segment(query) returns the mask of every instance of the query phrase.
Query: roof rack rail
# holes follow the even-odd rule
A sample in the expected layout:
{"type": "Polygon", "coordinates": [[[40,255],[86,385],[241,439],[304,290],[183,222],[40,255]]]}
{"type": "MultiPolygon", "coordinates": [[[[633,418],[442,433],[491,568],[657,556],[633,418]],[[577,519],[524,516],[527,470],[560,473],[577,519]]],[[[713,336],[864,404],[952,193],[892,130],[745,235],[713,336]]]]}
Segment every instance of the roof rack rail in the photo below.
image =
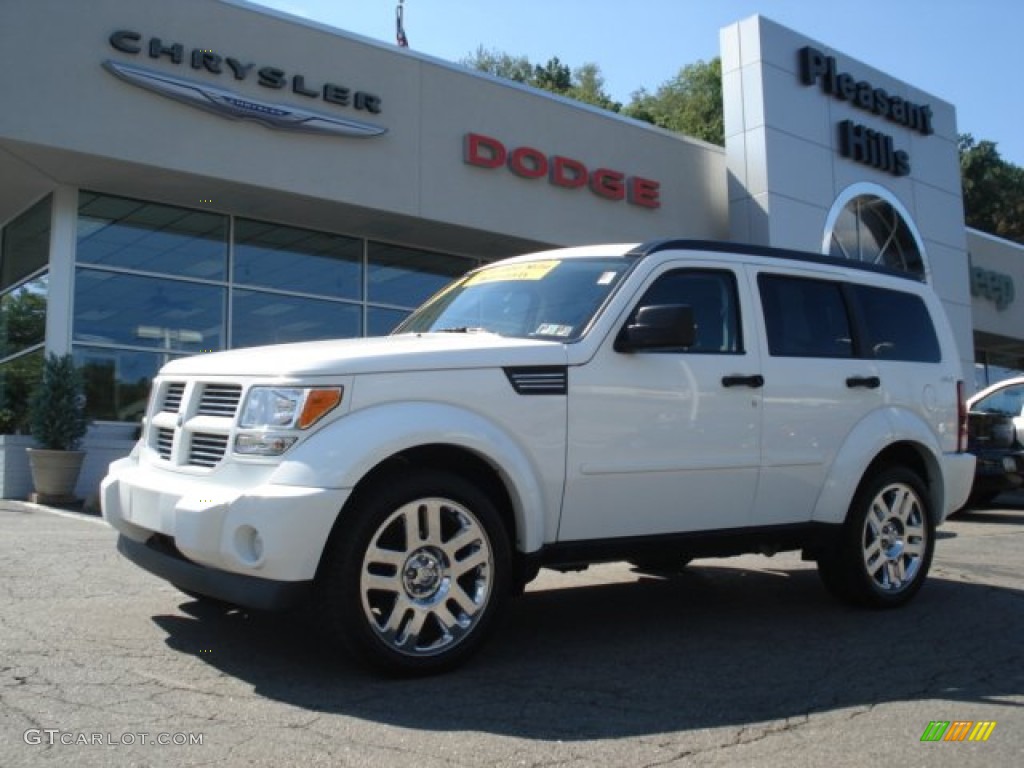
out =
{"type": "Polygon", "coordinates": [[[690,239],[663,238],[644,242],[629,251],[626,255],[643,258],[665,250],[693,250],[744,254],[856,269],[884,274],[925,283],[924,275],[917,275],[888,266],[802,251],[744,243],[690,239]]]}

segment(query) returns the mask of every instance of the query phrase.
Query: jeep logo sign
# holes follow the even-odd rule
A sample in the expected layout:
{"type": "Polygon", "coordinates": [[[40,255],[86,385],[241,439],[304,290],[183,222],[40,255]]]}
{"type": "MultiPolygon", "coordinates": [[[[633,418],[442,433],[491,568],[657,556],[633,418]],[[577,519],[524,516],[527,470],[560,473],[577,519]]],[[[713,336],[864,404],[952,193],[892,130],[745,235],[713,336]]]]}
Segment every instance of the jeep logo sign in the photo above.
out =
{"type": "Polygon", "coordinates": [[[972,265],[970,273],[970,288],[972,296],[984,298],[993,302],[998,310],[1002,311],[1012,303],[1015,297],[1014,283],[1011,276],[972,265]]]}

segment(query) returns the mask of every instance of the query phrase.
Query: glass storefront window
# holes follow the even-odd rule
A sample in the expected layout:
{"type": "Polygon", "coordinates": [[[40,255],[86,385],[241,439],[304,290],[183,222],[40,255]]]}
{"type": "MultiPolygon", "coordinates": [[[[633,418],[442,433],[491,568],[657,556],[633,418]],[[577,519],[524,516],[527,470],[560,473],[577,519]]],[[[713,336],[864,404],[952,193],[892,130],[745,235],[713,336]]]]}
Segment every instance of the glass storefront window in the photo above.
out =
{"type": "Polygon", "coordinates": [[[907,222],[900,213],[889,201],[873,194],[864,194],[855,197],[848,202],[837,218],[831,234],[828,253],[833,256],[878,264],[919,275],[924,275],[924,263],[920,248],[907,222]]]}
{"type": "Polygon", "coordinates": [[[367,314],[367,336],[384,336],[390,334],[403,320],[409,316],[410,311],[370,307],[367,314]]]}
{"type": "Polygon", "coordinates": [[[51,197],[46,197],[14,219],[3,228],[2,241],[0,248],[0,290],[5,290],[48,264],[51,223],[51,197]]]}
{"type": "Polygon", "coordinates": [[[90,417],[97,420],[125,422],[139,422],[144,416],[152,381],[161,365],[166,361],[166,356],[160,353],[98,348],[76,345],[74,353],[75,363],[81,368],[85,382],[86,408],[90,417]]]}
{"type": "Polygon", "coordinates": [[[358,305],[323,300],[303,298],[250,290],[236,289],[233,293],[232,348],[271,344],[361,336],[361,311],[358,305]]]}
{"type": "Polygon", "coordinates": [[[29,429],[29,404],[32,392],[37,388],[41,375],[44,352],[40,349],[0,364],[0,434],[14,434],[27,433],[29,429]]]}
{"type": "Polygon", "coordinates": [[[48,292],[48,274],[43,274],[0,296],[0,359],[4,358],[44,343],[48,292]]]}
{"type": "Polygon", "coordinates": [[[362,240],[309,230],[281,226],[265,222],[237,219],[235,223],[235,236],[233,277],[234,283],[268,287],[280,290],[359,300],[362,293],[362,240]]]}
{"type": "Polygon", "coordinates": [[[368,288],[368,302],[395,305],[399,307],[415,308],[454,279],[477,266],[477,261],[472,259],[378,243],[369,242],[368,288]]]}
{"type": "MultiPolygon", "coordinates": [[[[174,357],[239,347],[388,334],[419,305],[450,282],[478,265],[478,259],[372,242],[360,238],[80,190],[78,200],[77,241],[71,342],[77,363],[85,368],[89,417],[99,421],[133,422],[142,416],[149,387],[160,367],[174,357]]],[[[55,303],[47,291],[50,203],[47,199],[7,227],[22,233],[12,240],[5,233],[3,278],[18,288],[0,300],[0,358],[26,352],[33,356],[44,343],[46,307],[55,303]]]]}
{"type": "Polygon", "coordinates": [[[76,270],[73,338],[75,342],[114,344],[184,352],[190,354],[223,348],[225,321],[225,289],[221,287],[89,269],[80,268],[76,270]]]}
{"type": "Polygon", "coordinates": [[[228,224],[228,216],[81,191],[79,200],[77,263],[88,263],[151,272],[213,280],[226,279],[228,224]]]}

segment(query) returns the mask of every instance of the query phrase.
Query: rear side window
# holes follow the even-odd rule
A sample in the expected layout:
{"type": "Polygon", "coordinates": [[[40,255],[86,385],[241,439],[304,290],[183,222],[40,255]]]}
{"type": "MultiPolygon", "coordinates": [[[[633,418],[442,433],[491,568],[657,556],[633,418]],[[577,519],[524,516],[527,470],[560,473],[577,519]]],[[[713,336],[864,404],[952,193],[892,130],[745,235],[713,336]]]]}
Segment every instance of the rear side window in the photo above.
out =
{"type": "Polygon", "coordinates": [[[923,300],[917,295],[893,290],[861,285],[851,287],[865,333],[862,346],[865,356],[881,360],[924,362],[941,362],[941,352],[937,336],[929,313],[923,300]]]}
{"type": "Polygon", "coordinates": [[[853,348],[851,326],[840,283],[828,281],[762,274],[758,280],[762,304],[764,309],[769,351],[772,356],[846,358],[853,357],[853,348]]]}

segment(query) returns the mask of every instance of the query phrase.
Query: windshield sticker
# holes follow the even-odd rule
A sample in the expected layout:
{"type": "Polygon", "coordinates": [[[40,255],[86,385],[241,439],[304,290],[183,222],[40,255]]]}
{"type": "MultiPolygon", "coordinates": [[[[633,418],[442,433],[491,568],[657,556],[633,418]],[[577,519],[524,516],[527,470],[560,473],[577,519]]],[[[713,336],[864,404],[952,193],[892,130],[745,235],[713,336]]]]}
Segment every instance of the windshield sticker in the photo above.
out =
{"type": "Polygon", "coordinates": [[[572,330],[572,326],[567,325],[551,324],[542,324],[538,327],[535,335],[559,337],[563,338],[571,336],[572,330]]]}
{"type": "Polygon", "coordinates": [[[557,260],[547,260],[516,264],[511,264],[483,270],[466,281],[464,285],[468,286],[501,281],[534,281],[542,279],[561,262],[557,260]]]}
{"type": "Polygon", "coordinates": [[[609,285],[615,278],[617,274],[615,271],[607,271],[600,275],[597,281],[597,285],[609,285]]]}

